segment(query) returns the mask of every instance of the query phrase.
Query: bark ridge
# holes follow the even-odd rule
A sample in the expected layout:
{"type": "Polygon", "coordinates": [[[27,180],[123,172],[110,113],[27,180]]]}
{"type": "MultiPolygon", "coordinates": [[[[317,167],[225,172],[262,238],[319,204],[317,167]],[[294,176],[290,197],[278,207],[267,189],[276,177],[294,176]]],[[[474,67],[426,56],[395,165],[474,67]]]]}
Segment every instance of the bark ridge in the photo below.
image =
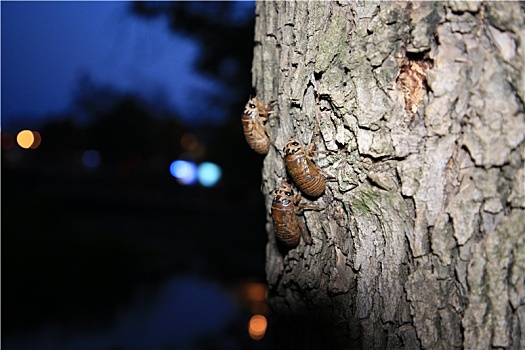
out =
{"type": "Polygon", "coordinates": [[[257,2],[254,58],[252,74],[258,97],[271,104],[275,112],[268,122],[273,145],[263,163],[263,188],[268,216],[267,275],[277,337],[281,347],[317,348],[321,346],[370,349],[523,349],[525,345],[525,208],[524,17],[525,4],[516,2],[336,2],[257,2]],[[315,164],[330,175],[324,196],[316,200],[303,199],[304,203],[318,205],[325,210],[305,212],[299,219],[305,221],[314,243],[283,251],[276,243],[269,214],[274,191],[286,175],[282,149],[291,136],[297,138],[304,146],[316,141],[316,108],[319,115],[320,141],[316,143],[317,150],[330,152],[315,155],[315,164]]]}

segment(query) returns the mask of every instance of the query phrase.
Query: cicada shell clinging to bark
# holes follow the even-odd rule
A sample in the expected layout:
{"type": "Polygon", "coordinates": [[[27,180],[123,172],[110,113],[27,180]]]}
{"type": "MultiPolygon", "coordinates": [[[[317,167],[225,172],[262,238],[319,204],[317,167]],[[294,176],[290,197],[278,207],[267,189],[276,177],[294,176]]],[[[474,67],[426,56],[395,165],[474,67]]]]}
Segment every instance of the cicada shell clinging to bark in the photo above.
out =
{"type": "Polygon", "coordinates": [[[269,105],[266,105],[255,97],[253,97],[247,102],[241,119],[242,121],[243,129],[246,140],[251,148],[256,152],[260,154],[267,154],[270,146],[270,137],[266,125],[271,109],[269,105]]]}
{"type": "MultiPolygon", "coordinates": [[[[290,184],[283,180],[280,188],[276,190],[274,199],[272,203],[271,212],[274,229],[276,236],[280,242],[289,247],[294,247],[299,243],[301,235],[307,244],[311,244],[312,240],[303,222],[297,217],[296,213],[299,209],[298,203],[300,199],[300,194],[295,195],[290,184]]],[[[311,209],[318,209],[313,207],[307,207],[311,209]]]]}
{"type": "Polygon", "coordinates": [[[299,189],[305,194],[312,197],[317,197],[323,194],[326,186],[324,176],[314,163],[311,160],[311,153],[314,151],[310,148],[307,152],[295,138],[291,138],[283,149],[285,154],[284,159],[287,170],[293,180],[299,189]]]}

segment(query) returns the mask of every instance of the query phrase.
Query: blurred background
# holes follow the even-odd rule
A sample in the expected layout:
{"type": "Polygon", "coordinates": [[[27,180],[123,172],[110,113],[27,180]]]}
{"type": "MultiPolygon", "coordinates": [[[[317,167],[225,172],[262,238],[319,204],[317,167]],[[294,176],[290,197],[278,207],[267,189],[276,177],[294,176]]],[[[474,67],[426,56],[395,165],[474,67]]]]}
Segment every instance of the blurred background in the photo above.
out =
{"type": "Polygon", "coordinates": [[[262,158],[245,144],[240,117],[248,97],[255,94],[251,86],[255,2],[1,2],[1,7],[1,206],[1,283],[2,349],[271,349],[272,333],[265,301],[266,289],[264,267],[266,236],[263,196],[260,191],[262,158]]]}

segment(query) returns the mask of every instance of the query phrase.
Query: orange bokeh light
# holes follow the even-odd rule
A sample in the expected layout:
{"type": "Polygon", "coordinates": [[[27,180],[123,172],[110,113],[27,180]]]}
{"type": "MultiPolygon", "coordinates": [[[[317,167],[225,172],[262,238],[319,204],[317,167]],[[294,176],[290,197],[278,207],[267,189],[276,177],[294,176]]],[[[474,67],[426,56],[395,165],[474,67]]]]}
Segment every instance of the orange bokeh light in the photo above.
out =
{"type": "Polygon", "coordinates": [[[40,133],[36,131],[32,131],[32,132],[34,139],[34,140],[31,146],[29,147],[32,149],[37,149],[41,142],[41,138],[40,133]]]}
{"type": "Polygon", "coordinates": [[[263,338],[266,332],[267,326],[267,320],[265,316],[261,315],[255,315],[250,318],[249,325],[248,329],[250,337],[255,340],[259,340],[263,338]]]}
{"type": "Polygon", "coordinates": [[[260,302],[264,302],[266,298],[267,286],[261,283],[251,283],[246,286],[246,294],[247,298],[251,301],[260,302]]]}
{"type": "Polygon", "coordinates": [[[19,146],[25,149],[27,149],[31,147],[34,142],[34,136],[31,130],[23,130],[18,133],[17,138],[17,142],[19,146]]]}
{"type": "Polygon", "coordinates": [[[181,146],[187,150],[192,151],[196,149],[198,147],[199,143],[198,139],[197,139],[196,135],[195,135],[191,133],[187,133],[181,136],[181,146]]]}
{"type": "Polygon", "coordinates": [[[268,314],[268,307],[266,303],[267,285],[257,282],[244,282],[239,288],[239,299],[243,306],[247,308],[254,314],[260,314],[264,315],[268,314]]]}
{"type": "Polygon", "coordinates": [[[25,149],[30,149],[28,148],[34,149],[38,148],[41,142],[41,138],[40,133],[36,131],[26,130],[22,130],[17,134],[17,138],[16,139],[19,146],[25,149]]]}

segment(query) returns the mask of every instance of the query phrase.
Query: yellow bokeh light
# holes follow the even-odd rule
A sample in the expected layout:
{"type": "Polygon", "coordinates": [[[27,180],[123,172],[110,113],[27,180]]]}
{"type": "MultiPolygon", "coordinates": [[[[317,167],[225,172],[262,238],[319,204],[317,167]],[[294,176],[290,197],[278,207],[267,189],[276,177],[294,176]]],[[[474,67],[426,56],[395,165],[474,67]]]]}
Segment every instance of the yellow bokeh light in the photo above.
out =
{"type": "Polygon", "coordinates": [[[19,146],[25,149],[26,149],[30,148],[33,144],[35,139],[32,131],[28,130],[23,130],[18,133],[17,138],[17,142],[19,146]]]}
{"type": "Polygon", "coordinates": [[[261,315],[256,315],[252,316],[249,322],[249,329],[248,329],[250,337],[255,340],[259,340],[263,338],[266,332],[267,326],[267,320],[265,316],[261,315]]]}

